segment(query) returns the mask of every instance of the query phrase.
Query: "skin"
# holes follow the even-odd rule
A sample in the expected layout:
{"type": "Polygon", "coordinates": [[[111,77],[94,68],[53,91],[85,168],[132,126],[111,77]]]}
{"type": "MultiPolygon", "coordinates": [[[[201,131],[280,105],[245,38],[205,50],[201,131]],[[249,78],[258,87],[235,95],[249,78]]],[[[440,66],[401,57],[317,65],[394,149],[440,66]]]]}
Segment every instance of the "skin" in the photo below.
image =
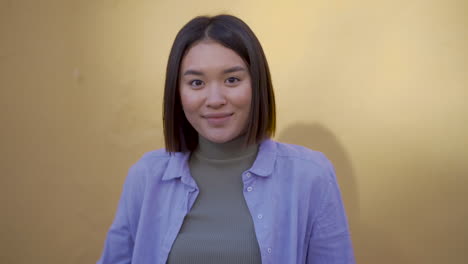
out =
{"type": "Polygon", "coordinates": [[[188,121],[201,136],[215,143],[224,143],[234,139],[245,131],[250,112],[252,96],[251,80],[247,65],[234,51],[210,40],[204,40],[191,47],[182,60],[180,72],[180,93],[183,110],[188,121]]]}

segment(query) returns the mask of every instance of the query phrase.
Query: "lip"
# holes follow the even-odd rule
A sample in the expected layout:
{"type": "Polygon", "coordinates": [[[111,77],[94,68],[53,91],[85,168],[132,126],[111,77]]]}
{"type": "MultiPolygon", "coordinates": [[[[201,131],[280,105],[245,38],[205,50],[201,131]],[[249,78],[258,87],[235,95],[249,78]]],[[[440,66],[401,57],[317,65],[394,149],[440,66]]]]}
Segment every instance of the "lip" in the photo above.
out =
{"type": "Polygon", "coordinates": [[[222,118],[227,117],[233,115],[233,113],[211,113],[203,115],[204,118],[222,118]]]}
{"type": "Polygon", "coordinates": [[[211,125],[215,126],[219,126],[223,125],[228,122],[233,114],[234,113],[209,113],[211,114],[207,114],[203,115],[203,119],[204,117],[208,122],[211,125]]]}

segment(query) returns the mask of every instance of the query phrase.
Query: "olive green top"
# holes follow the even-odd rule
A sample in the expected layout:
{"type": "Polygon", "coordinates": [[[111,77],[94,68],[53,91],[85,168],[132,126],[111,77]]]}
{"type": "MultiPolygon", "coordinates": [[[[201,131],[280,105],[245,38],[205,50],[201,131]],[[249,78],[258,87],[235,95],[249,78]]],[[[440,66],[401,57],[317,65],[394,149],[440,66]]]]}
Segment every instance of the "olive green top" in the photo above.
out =
{"type": "Polygon", "coordinates": [[[261,263],[260,252],[254,229],[253,221],[243,195],[242,173],[251,167],[257,155],[258,145],[252,145],[248,147],[243,147],[244,135],[229,142],[220,144],[211,142],[199,136],[199,146],[192,154],[189,161],[190,172],[196,182],[199,189],[199,194],[191,210],[187,215],[170,252],[167,264],[206,264],[215,263],[232,264],[236,263],[255,264],[261,263]]]}

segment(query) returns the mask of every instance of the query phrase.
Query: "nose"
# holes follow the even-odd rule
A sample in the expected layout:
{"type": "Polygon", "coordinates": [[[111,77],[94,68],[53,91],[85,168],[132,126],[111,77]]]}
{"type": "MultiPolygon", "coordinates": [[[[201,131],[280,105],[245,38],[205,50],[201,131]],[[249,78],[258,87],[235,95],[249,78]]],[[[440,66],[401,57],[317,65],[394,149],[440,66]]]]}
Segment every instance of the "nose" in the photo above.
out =
{"type": "Polygon", "coordinates": [[[222,85],[219,85],[215,84],[210,86],[207,90],[207,94],[206,103],[207,107],[216,109],[221,107],[225,105],[226,104],[226,100],[223,89],[222,85]]]}

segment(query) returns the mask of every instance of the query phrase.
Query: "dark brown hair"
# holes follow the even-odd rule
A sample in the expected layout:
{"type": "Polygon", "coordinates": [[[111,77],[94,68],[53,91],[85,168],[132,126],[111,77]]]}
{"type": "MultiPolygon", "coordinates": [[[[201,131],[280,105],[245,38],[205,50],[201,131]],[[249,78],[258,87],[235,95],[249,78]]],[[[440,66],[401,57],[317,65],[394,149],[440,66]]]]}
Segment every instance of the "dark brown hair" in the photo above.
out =
{"type": "Polygon", "coordinates": [[[246,140],[245,144],[260,143],[263,139],[271,137],[275,133],[276,122],[275,99],[268,64],[262,48],[258,40],[248,25],[238,18],[230,15],[219,15],[214,17],[202,16],[196,17],[190,21],[178,32],[169,55],[166,73],[163,108],[163,122],[166,152],[194,151],[198,144],[198,133],[191,125],[186,118],[182,108],[179,90],[179,78],[181,61],[189,48],[198,42],[207,39],[215,41],[236,52],[247,64],[251,78],[252,94],[252,100],[250,114],[247,125],[246,140]]]}

